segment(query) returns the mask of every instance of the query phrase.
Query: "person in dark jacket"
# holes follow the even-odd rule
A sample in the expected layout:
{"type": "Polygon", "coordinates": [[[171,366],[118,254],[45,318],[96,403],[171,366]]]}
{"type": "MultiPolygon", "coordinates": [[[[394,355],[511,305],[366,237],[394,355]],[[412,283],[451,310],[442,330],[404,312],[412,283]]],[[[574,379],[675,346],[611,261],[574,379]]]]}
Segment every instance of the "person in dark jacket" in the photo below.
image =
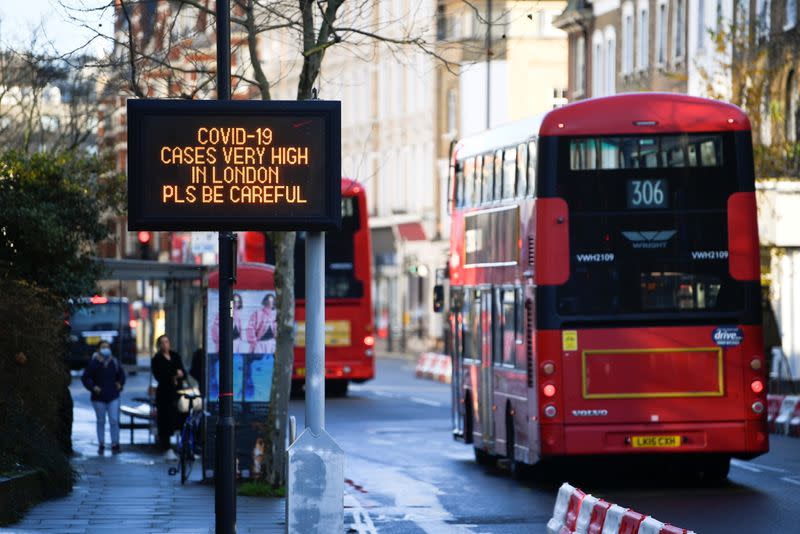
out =
{"type": "Polygon", "coordinates": [[[119,441],[120,429],[119,425],[120,415],[120,392],[123,388],[125,383],[125,372],[120,363],[113,355],[109,343],[102,340],[98,345],[98,350],[93,355],[82,376],[82,381],[87,390],[91,391],[91,402],[96,414],[97,424],[98,454],[103,454],[105,449],[105,421],[108,417],[111,439],[111,448],[113,455],[121,452],[119,441]]]}
{"type": "Polygon", "coordinates": [[[159,447],[171,457],[170,438],[177,428],[178,418],[177,403],[178,399],[178,392],[181,388],[186,375],[180,355],[176,352],[171,350],[170,340],[165,334],[157,338],[157,351],[151,362],[152,373],[158,383],[156,392],[157,423],[159,438],[159,447]]]}

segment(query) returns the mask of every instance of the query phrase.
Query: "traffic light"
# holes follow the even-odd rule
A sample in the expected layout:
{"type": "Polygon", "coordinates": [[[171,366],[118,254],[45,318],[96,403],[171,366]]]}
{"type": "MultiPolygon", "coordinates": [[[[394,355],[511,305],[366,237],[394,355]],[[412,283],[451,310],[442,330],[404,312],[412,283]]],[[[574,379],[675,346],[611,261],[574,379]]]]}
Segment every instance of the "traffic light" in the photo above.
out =
{"type": "Polygon", "coordinates": [[[145,231],[139,231],[137,235],[139,246],[139,258],[145,260],[152,259],[153,255],[152,248],[152,236],[151,232],[145,231]]]}

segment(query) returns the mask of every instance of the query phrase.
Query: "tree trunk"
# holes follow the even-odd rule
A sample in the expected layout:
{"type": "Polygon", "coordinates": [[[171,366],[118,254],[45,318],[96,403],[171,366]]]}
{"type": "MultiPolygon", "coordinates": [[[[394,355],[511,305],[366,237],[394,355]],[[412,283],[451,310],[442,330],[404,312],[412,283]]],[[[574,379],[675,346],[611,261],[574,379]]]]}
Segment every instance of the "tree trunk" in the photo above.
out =
{"type": "MultiPolygon", "coordinates": [[[[275,285],[277,293],[278,324],[277,343],[270,401],[265,440],[265,449],[267,456],[264,474],[266,481],[274,487],[284,486],[286,482],[286,440],[288,421],[288,406],[291,389],[291,379],[293,370],[295,311],[294,279],[295,275],[294,262],[295,232],[269,232],[268,237],[275,247],[276,262],[275,271],[275,285]]],[[[311,99],[313,85],[317,79],[330,35],[330,29],[336,17],[336,13],[343,0],[330,0],[325,9],[325,13],[318,34],[315,30],[313,12],[315,5],[311,0],[299,0],[302,22],[304,50],[315,50],[304,56],[303,65],[298,84],[297,100],[311,99]]],[[[269,85],[258,64],[255,71],[263,98],[269,98],[269,85]]],[[[249,33],[254,33],[254,25],[250,22],[249,33]]],[[[251,12],[253,3],[248,3],[251,12]]],[[[256,56],[254,66],[259,62],[256,56]]]]}
{"type": "Polygon", "coordinates": [[[268,232],[269,239],[274,244],[276,256],[275,280],[278,327],[272,386],[265,438],[266,463],[264,473],[265,481],[274,487],[286,486],[286,449],[288,409],[294,358],[295,297],[294,293],[295,277],[294,260],[295,232],[268,232]]]}

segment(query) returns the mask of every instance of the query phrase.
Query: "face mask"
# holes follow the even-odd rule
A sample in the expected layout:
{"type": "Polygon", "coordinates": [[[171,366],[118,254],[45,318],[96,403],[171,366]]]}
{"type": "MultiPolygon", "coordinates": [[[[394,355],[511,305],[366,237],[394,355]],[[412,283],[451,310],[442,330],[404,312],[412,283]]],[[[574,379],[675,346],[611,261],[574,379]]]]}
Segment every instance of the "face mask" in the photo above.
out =
{"type": "Polygon", "coordinates": [[[99,352],[104,358],[108,358],[111,356],[111,352],[110,348],[101,348],[99,352]]]}

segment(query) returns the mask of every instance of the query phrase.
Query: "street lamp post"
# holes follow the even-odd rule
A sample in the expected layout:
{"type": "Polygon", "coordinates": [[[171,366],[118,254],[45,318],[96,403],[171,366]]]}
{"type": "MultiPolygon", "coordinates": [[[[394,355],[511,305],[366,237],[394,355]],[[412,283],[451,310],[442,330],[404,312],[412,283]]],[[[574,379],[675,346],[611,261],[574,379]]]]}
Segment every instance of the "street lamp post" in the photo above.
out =
{"type": "MultiPolygon", "coordinates": [[[[215,506],[216,530],[217,534],[234,534],[236,530],[235,460],[235,423],[233,415],[232,317],[233,311],[232,293],[235,280],[234,266],[236,237],[234,233],[229,231],[220,231],[219,236],[219,332],[220,337],[219,354],[220,377],[219,410],[216,433],[215,506]]],[[[217,38],[217,100],[230,100],[231,95],[230,80],[230,11],[229,0],[216,0],[217,38]]]]}

